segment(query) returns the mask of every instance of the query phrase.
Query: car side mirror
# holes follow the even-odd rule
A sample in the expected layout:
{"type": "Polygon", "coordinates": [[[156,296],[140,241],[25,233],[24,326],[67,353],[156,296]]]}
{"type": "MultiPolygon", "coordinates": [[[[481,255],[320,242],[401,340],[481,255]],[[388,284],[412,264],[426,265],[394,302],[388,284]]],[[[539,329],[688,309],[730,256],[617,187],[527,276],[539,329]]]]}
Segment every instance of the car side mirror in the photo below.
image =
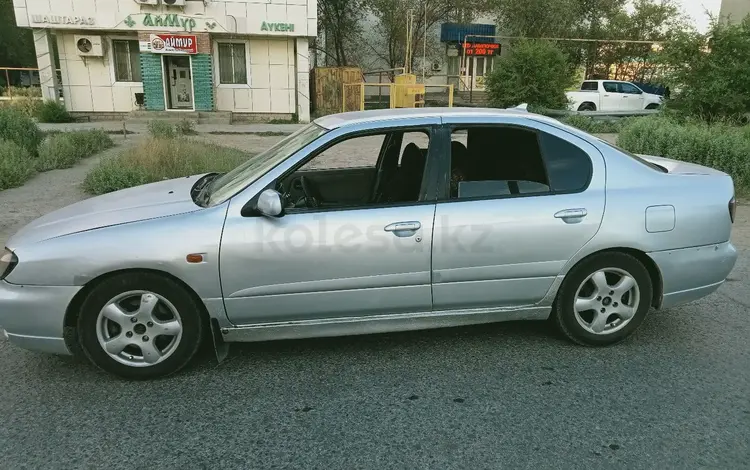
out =
{"type": "Polygon", "coordinates": [[[270,217],[278,217],[283,216],[284,210],[281,193],[273,189],[265,189],[258,197],[255,207],[256,211],[262,215],[270,217]]]}

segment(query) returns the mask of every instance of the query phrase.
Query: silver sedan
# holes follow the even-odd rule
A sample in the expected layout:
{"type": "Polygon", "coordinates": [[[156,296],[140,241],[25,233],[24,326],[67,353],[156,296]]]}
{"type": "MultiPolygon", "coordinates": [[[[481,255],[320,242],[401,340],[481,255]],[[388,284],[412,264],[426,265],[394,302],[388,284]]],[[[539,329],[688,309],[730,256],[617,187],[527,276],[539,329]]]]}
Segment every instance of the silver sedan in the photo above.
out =
{"type": "Polygon", "coordinates": [[[595,346],[614,344],[634,333],[651,308],[666,309],[704,297],[718,288],[735,265],[737,253],[729,241],[735,206],[733,182],[727,174],[703,166],[654,157],[634,155],[552,119],[517,110],[431,108],[347,113],[320,118],[225,174],[205,174],[151,184],[85,200],[39,218],[11,237],[0,259],[0,325],[11,342],[23,348],[59,354],[81,354],[106,371],[123,377],[143,379],[175,373],[192,359],[202,341],[212,341],[220,360],[231,342],[363,334],[515,320],[551,320],[572,342],[595,346]]]}

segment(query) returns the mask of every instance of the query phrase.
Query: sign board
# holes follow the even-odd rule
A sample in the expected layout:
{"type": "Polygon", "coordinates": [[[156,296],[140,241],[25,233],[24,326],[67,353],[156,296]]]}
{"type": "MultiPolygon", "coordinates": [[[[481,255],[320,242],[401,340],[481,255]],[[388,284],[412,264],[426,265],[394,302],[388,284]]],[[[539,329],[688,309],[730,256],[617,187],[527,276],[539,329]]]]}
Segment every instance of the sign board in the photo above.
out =
{"type": "Polygon", "coordinates": [[[94,17],[66,15],[40,14],[30,14],[30,23],[35,24],[49,25],[76,26],[93,26],[96,22],[94,17]]]}
{"type": "Polygon", "coordinates": [[[141,50],[154,53],[167,54],[197,54],[198,50],[197,41],[197,37],[193,35],[157,34],[151,34],[150,39],[148,43],[141,43],[141,50]]]}
{"type": "Polygon", "coordinates": [[[494,43],[466,43],[462,46],[464,47],[465,55],[470,56],[490,56],[499,55],[500,51],[500,44],[494,43]]]}

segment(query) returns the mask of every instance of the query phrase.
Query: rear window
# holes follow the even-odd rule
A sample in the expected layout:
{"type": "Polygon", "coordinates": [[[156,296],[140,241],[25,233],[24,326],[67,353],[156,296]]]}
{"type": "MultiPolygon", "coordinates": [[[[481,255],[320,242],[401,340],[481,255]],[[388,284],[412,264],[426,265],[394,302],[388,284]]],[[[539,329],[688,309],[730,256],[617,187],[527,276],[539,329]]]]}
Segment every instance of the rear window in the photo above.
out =
{"type": "Polygon", "coordinates": [[[598,82],[583,82],[581,86],[581,90],[586,91],[597,91],[598,89],[598,82]]]}

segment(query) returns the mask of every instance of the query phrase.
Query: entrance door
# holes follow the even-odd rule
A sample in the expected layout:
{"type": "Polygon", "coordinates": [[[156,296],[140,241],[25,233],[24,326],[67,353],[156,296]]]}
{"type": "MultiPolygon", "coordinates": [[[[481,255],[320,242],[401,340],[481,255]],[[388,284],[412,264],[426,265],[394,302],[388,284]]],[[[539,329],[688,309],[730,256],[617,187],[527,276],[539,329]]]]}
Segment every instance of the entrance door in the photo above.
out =
{"type": "Polygon", "coordinates": [[[165,71],[167,79],[166,87],[167,97],[167,101],[170,109],[193,109],[193,89],[190,58],[185,56],[165,56],[165,71]]]}
{"type": "Polygon", "coordinates": [[[485,90],[485,76],[489,74],[492,70],[493,63],[490,57],[482,57],[474,56],[469,59],[470,61],[470,69],[469,69],[471,77],[473,89],[481,91],[485,90]]]}

